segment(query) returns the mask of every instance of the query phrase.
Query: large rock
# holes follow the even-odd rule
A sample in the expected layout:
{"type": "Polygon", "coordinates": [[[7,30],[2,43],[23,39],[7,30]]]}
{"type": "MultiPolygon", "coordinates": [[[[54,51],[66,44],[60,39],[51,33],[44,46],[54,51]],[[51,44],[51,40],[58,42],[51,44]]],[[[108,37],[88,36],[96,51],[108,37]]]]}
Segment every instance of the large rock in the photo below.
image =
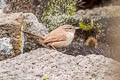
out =
{"type": "Polygon", "coordinates": [[[37,20],[36,16],[31,13],[13,13],[7,14],[3,13],[2,8],[0,11],[0,60],[1,60],[8,57],[10,55],[15,56],[21,53],[23,53],[23,47],[26,50],[34,48],[34,49],[39,47],[39,44],[36,42],[30,42],[31,40],[30,38],[34,39],[33,36],[29,35],[27,37],[25,33],[25,40],[24,37],[24,32],[23,34],[22,30],[25,30],[35,34],[45,36],[48,32],[45,26],[41,23],[39,23],[38,18],[37,20]]]}
{"type": "Polygon", "coordinates": [[[4,54],[7,58],[9,55],[12,56],[10,55],[14,56],[19,54],[22,53],[23,49],[23,47],[21,45],[22,41],[21,40],[22,34],[21,36],[21,31],[23,19],[22,13],[17,13],[5,14],[1,11],[3,10],[0,10],[0,59],[1,61],[4,57],[3,56],[4,54]]]}
{"type": "Polygon", "coordinates": [[[119,15],[120,11],[120,6],[107,6],[103,7],[95,8],[91,10],[81,10],[77,11],[75,15],[73,15],[77,18],[82,18],[83,17],[84,18],[85,17],[93,19],[96,21],[99,20],[106,18],[109,18],[107,19],[111,18],[120,17],[120,13],[119,15]]]}
{"type": "Polygon", "coordinates": [[[48,34],[47,28],[41,23],[40,24],[36,16],[32,13],[25,13],[23,14],[24,18],[24,22],[26,25],[25,26],[27,27],[25,27],[27,31],[29,31],[38,35],[46,36],[44,35],[48,34]]]}
{"type": "MultiPolygon", "coordinates": [[[[43,10],[45,9],[46,5],[48,2],[48,0],[4,0],[5,1],[6,1],[7,8],[6,6],[5,12],[9,13],[12,12],[17,12],[15,11],[20,12],[22,12],[27,13],[25,12],[29,13],[33,13],[36,17],[37,15],[37,19],[38,17],[40,22],[40,18],[42,17],[43,10]]],[[[3,1],[3,0],[0,0],[2,1],[3,1]]]]}
{"type": "MultiPolygon", "coordinates": [[[[48,34],[48,31],[46,27],[41,23],[40,24],[37,18],[34,14],[30,13],[25,13],[23,14],[24,18],[24,21],[25,25],[24,30],[38,35],[44,36],[48,34]]],[[[25,33],[25,41],[24,52],[32,50],[40,47],[39,40],[37,40],[37,38],[31,35],[26,35],[25,33]]]]}
{"type": "Polygon", "coordinates": [[[70,55],[64,54],[60,52],[53,50],[43,48],[39,48],[39,49],[32,51],[28,53],[22,54],[14,58],[5,60],[0,62],[0,80],[29,80],[27,79],[34,80],[43,80],[43,78],[48,78],[48,80],[120,80],[120,77],[118,73],[120,64],[117,62],[109,58],[107,58],[101,55],[90,55],[84,56],[80,55],[76,57],[70,55]]]}

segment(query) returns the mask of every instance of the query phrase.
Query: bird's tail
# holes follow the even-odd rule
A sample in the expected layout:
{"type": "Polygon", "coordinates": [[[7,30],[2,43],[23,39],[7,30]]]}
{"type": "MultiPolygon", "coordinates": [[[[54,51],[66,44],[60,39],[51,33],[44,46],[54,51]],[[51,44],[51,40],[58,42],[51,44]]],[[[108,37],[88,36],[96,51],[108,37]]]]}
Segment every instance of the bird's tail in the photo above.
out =
{"type": "Polygon", "coordinates": [[[21,31],[23,32],[33,36],[39,38],[41,44],[42,44],[45,38],[46,37],[35,34],[25,31],[21,31]]]}

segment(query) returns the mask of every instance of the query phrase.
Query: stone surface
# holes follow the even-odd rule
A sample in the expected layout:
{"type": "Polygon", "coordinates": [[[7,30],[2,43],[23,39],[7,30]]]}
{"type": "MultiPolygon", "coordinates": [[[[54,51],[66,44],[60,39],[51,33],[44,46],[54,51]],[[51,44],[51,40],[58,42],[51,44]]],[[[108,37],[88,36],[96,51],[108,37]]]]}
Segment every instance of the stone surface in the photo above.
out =
{"type": "MultiPolygon", "coordinates": [[[[24,51],[28,50],[28,51],[33,49],[34,47],[34,49],[38,48],[40,44],[39,45],[39,40],[38,43],[35,41],[30,39],[37,39],[32,37],[34,36],[28,35],[25,34],[25,37],[24,35],[24,33],[21,31],[23,30],[39,35],[45,36],[48,32],[45,26],[41,23],[39,23],[39,22],[35,15],[31,13],[12,13],[8,14],[4,13],[3,12],[1,8],[0,13],[0,38],[6,37],[10,38],[10,43],[11,43],[13,47],[12,51],[13,49],[13,53],[10,54],[15,54],[14,57],[17,54],[23,53],[23,49],[23,48],[27,50],[24,50],[24,51]],[[26,38],[24,40],[24,37],[26,38]]],[[[1,41],[0,45],[1,43],[0,51],[1,49],[0,54],[2,50],[2,52],[5,50],[9,49],[8,48],[4,46],[5,49],[3,50],[3,46],[1,46],[7,43],[2,43],[1,41]]],[[[7,53],[5,54],[9,54],[11,53],[7,53]]],[[[0,59],[1,61],[1,57],[0,55],[0,59]]],[[[7,45],[9,45],[8,42],[7,45]]],[[[5,52],[7,52],[6,50],[5,52]]]]}
{"type": "Polygon", "coordinates": [[[13,52],[13,47],[11,43],[10,42],[10,38],[4,37],[2,38],[0,38],[0,54],[12,54],[13,52]]]}
{"type": "Polygon", "coordinates": [[[45,8],[47,3],[48,3],[48,0],[16,0],[18,1],[14,0],[5,0],[6,2],[7,8],[6,6],[5,12],[9,13],[12,12],[22,12],[26,13],[26,12],[28,13],[32,13],[36,16],[38,16],[36,17],[40,20],[38,21],[42,21],[40,19],[42,16],[42,14],[45,8]]]}
{"type": "Polygon", "coordinates": [[[73,15],[77,18],[81,18],[84,17],[82,18],[87,17],[93,19],[96,21],[102,19],[107,18],[120,17],[120,13],[119,15],[120,11],[120,6],[107,6],[103,7],[95,8],[91,10],[81,10],[77,11],[75,15],[73,15]]]}
{"type": "Polygon", "coordinates": [[[2,60],[1,57],[1,55],[5,55],[6,57],[10,54],[11,56],[12,54],[16,55],[20,54],[22,50],[21,45],[21,32],[20,34],[21,30],[22,25],[21,27],[22,24],[20,23],[23,21],[23,17],[22,14],[24,13],[16,13],[6,14],[2,12],[2,11],[1,9],[0,18],[0,39],[1,37],[0,43],[1,47],[0,45],[0,51],[1,49],[0,54],[0,60],[2,60]]]}
{"type": "Polygon", "coordinates": [[[46,36],[44,35],[48,34],[47,28],[41,23],[40,24],[37,18],[33,13],[25,13],[23,14],[24,18],[25,28],[26,30],[36,34],[39,35],[46,36]]]}
{"type": "Polygon", "coordinates": [[[70,55],[64,54],[60,52],[53,50],[43,48],[39,48],[39,49],[32,51],[28,53],[22,54],[14,58],[5,60],[0,62],[0,80],[37,80],[43,80],[43,78],[48,78],[48,80],[119,80],[120,78],[120,77],[115,69],[120,69],[116,67],[118,66],[119,68],[120,64],[118,62],[113,60],[109,58],[107,58],[101,55],[93,55],[95,54],[84,56],[80,55],[75,57],[70,55]],[[116,79],[117,78],[119,79],[116,79]]]}
{"type": "MultiPolygon", "coordinates": [[[[39,35],[44,36],[48,34],[48,31],[46,27],[41,23],[40,24],[37,18],[34,14],[30,13],[25,13],[23,14],[24,18],[24,23],[25,27],[24,25],[24,31],[27,31],[32,33],[35,34],[39,35]]],[[[32,50],[37,48],[40,47],[39,41],[37,37],[27,34],[25,34],[25,41],[24,52],[32,50]]]]}

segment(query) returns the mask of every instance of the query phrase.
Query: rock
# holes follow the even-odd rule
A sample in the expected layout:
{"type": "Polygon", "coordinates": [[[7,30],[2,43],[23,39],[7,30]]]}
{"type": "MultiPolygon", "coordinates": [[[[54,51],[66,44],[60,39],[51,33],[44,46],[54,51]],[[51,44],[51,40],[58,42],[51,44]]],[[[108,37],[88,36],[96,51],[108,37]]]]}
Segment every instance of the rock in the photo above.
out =
{"type": "Polygon", "coordinates": [[[36,16],[32,13],[25,13],[23,14],[24,18],[24,21],[26,25],[26,30],[36,34],[39,35],[46,36],[44,35],[48,34],[48,31],[46,27],[41,23],[40,24],[36,16]]]}
{"type": "Polygon", "coordinates": [[[20,13],[16,13],[6,14],[2,12],[0,13],[3,15],[0,15],[0,25],[10,24],[11,26],[11,24],[16,25],[17,25],[17,26],[21,24],[19,21],[19,19],[23,19],[22,18],[23,13],[22,12],[20,13]]]}
{"type": "Polygon", "coordinates": [[[11,43],[10,42],[11,39],[6,37],[7,38],[4,37],[2,38],[0,38],[0,54],[3,55],[1,54],[5,55],[3,54],[8,54],[8,55],[13,53],[13,47],[11,43]]]}
{"type": "Polygon", "coordinates": [[[75,57],[75,56],[68,55],[57,51],[43,48],[39,48],[39,49],[32,51],[28,53],[22,54],[18,56],[11,59],[9,59],[0,62],[0,80],[22,80],[27,79],[34,80],[32,79],[39,80],[44,80],[42,79],[46,77],[50,80],[119,80],[120,78],[116,70],[120,71],[119,70],[120,63],[117,63],[119,62],[112,60],[114,59],[107,58],[101,55],[95,55],[95,54],[84,56],[80,55],[75,57]]]}
{"type": "Polygon", "coordinates": [[[3,13],[3,9],[0,9],[0,15],[4,14],[3,13]]]}
{"type": "MultiPolygon", "coordinates": [[[[27,0],[21,1],[23,0],[16,0],[18,1],[14,0],[9,0],[11,1],[7,0],[3,0],[6,1],[6,5],[10,5],[8,6],[10,10],[8,11],[9,13],[12,12],[20,12],[27,13],[25,12],[29,13],[27,12],[35,14],[35,17],[36,15],[39,20],[40,21],[41,16],[42,18],[42,14],[48,2],[48,0],[27,0]]],[[[6,9],[6,11],[7,11],[7,10],[6,9]]]]}
{"type": "Polygon", "coordinates": [[[22,28],[21,23],[23,21],[23,17],[22,14],[24,13],[16,13],[6,14],[1,12],[0,15],[1,13],[0,18],[0,46],[1,44],[0,49],[0,59],[1,61],[1,56],[5,55],[7,57],[12,55],[13,56],[20,54],[23,50],[23,48],[21,46],[21,26],[22,28]]]}
{"type": "Polygon", "coordinates": [[[107,18],[120,17],[120,13],[119,15],[120,11],[120,6],[106,6],[104,7],[95,8],[91,10],[88,10],[84,11],[86,10],[81,10],[77,11],[75,15],[73,15],[77,18],[79,18],[84,17],[82,18],[86,17],[90,18],[96,20],[94,21],[102,19],[107,18]]]}
{"type": "Polygon", "coordinates": [[[5,0],[1,0],[0,3],[0,7],[1,9],[5,8],[6,4],[5,0]]]}
{"type": "MultiPolygon", "coordinates": [[[[29,49],[31,50],[33,48],[35,49],[39,47],[40,43],[39,45],[39,42],[35,42],[37,41],[33,42],[34,41],[30,42],[32,37],[32,39],[34,39],[33,36],[29,35],[27,36],[25,33],[25,40],[24,37],[24,32],[23,34],[22,30],[25,30],[32,33],[39,35],[45,36],[48,32],[45,26],[41,23],[39,23],[38,18],[37,20],[36,16],[31,13],[14,13],[8,14],[2,13],[2,9],[1,11],[0,20],[0,36],[1,40],[3,38],[9,38],[10,40],[11,45],[12,43],[13,49],[10,48],[10,52],[12,50],[13,53],[9,52],[11,53],[5,53],[8,54],[15,54],[14,57],[17,54],[23,53],[23,49],[24,47],[25,51],[29,49]]],[[[8,45],[10,44],[6,43],[2,43],[2,42],[6,42],[7,41],[2,41],[0,44],[1,44],[0,49],[0,54],[1,52],[5,54],[4,52],[8,52],[9,51],[5,51],[3,50],[7,50],[9,49],[8,45]],[[5,44],[7,45],[4,45],[5,44]],[[7,49],[4,49],[5,48],[7,49]]]]}
{"type": "MultiPolygon", "coordinates": [[[[46,27],[41,23],[40,24],[37,18],[34,14],[30,13],[25,13],[23,14],[24,16],[24,21],[25,25],[24,23],[25,27],[24,30],[38,35],[44,36],[48,34],[48,31],[46,27]]],[[[26,35],[25,33],[25,41],[24,52],[26,52],[40,47],[39,40],[37,40],[37,38],[33,36],[29,35],[26,35]]]]}

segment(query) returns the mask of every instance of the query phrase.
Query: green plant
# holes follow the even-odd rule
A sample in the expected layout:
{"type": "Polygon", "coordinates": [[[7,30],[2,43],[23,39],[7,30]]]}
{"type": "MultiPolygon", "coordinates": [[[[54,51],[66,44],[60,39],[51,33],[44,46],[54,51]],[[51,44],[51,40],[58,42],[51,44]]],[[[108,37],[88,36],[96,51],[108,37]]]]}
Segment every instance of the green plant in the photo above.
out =
{"type": "Polygon", "coordinates": [[[48,77],[44,77],[43,80],[48,80],[49,78],[48,77]]]}
{"type": "Polygon", "coordinates": [[[75,3],[73,4],[71,4],[67,6],[67,9],[66,14],[68,15],[72,15],[73,16],[76,10],[75,3]]]}
{"type": "Polygon", "coordinates": [[[81,18],[83,19],[79,21],[79,25],[82,31],[83,31],[96,35],[101,34],[103,31],[101,26],[100,23],[97,22],[92,19],[84,17],[85,18],[81,18]]]}
{"type": "Polygon", "coordinates": [[[64,14],[57,14],[53,15],[50,15],[45,17],[44,21],[46,26],[48,27],[49,31],[51,31],[56,28],[62,25],[66,24],[70,24],[74,26],[78,26],[79,24],[79,20],[77,19],[73,16],[68,15],[64,14]]]}
{"type": "Polygon", "coordinates": [[[79,23],[79,25],[82,30],[86,30],[86,31],[90,30],[94,28],[94,24],[93,20],[89,20],[91,21],[88,23],[83,23],[85,22],[81,20],[79,23]]]}
{"type": "Polygon", "coordinates": [[[76,5],[76,0],[49,0],[47,5],[42,15],[42,19],[41,17],[42,22],[44,22],[44,18],[47,16],[51,15],[55,15],[57,13],[71,15],[73,15],[76,10],[75,3],[76,5]]]}

